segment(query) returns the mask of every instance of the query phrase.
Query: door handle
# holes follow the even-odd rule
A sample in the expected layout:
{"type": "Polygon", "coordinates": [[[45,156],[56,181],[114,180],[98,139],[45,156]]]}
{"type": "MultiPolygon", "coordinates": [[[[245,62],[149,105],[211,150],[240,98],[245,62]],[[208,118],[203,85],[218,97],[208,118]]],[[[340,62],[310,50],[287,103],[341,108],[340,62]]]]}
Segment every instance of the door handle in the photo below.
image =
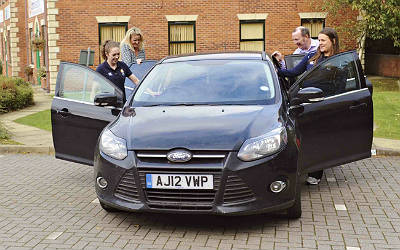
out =
{"type": "Polygon", "coordinates": [[[59,114],[63,117],[65,117],[71,114],[68,110],[67,108],[64,108],[60,110],[57,110],[57,114],[59,114]]]}
{"type": "Polygon", "coordinates": [[[354,110],[364,108],[368,107],[367,106],[367,104],[365,103],[359,103],[361,104],[356,104],[349,107],[351,109],[349,110],[354,110]]]}

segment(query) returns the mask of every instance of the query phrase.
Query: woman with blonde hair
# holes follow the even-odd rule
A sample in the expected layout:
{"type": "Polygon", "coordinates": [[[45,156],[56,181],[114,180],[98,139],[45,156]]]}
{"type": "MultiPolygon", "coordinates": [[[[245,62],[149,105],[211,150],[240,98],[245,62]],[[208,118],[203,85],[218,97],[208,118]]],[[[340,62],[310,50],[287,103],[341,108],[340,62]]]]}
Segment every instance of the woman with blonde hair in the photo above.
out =
{"type": "Polygon", "coordinates": [[[145,60],[145,52],[143,46],[143,35],[140,29],[136,27],[132,27],[127,31],[125,36],[123,40],[121,42],[121,60],[129,66],[132,64],[139,64],[143,61],[145,60]]]}

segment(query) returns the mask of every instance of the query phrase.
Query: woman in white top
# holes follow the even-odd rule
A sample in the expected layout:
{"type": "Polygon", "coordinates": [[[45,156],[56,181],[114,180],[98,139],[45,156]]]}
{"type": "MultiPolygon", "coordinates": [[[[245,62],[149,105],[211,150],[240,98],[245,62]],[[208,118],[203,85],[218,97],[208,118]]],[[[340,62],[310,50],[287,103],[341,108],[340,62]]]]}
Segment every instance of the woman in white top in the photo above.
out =
{"type": "Polygon", "coordinates": [[[132,27],[127,31],[125,36],[121,43],[120,49],[121,49],[121,60],[129,66],[133,64],[139,64],[145,60],[145,53],[143,43],[144,40],[143,35],[140,29],[136,27],[132,27]]]}

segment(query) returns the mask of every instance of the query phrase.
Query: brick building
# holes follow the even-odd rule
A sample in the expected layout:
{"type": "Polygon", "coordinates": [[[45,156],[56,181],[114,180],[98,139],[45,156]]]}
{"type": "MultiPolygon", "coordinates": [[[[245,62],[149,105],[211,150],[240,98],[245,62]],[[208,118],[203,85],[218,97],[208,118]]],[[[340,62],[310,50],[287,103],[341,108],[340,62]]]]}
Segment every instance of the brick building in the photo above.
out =
{"type": "MultiPolygon", "coordinates": [[[[264,50],[268,51],[279,50],[286,54],[291,54],[296,47],[291,40],[291,34],[294,28],[300,25],[308,26],[315,37],[323,26],[333,26],[336,20],[325,13],[314,9],[308,0],[156,0],[0,0],[0,28],[1,42],[0,57],[3,64],[3,74],[22,77],[40,85],[44,88],[54,91],[59,61],[79,62],[80,50],[95,50],[94,67],[100,63],[99,46],[106,39],[122,40],[126,30],[133,26],[139,27],[144,32],[146,59],[159,59],[170,54],[192,52],[246,50],[264,50]],[[44,79],[37,76],[44,69],[48,76],[44,79]]],[[[349,44],[354,48],[355,42],[342,40],[349,44]]],[[[348,16],[354,18],[356,14],[348,12],[348,16]]]]}

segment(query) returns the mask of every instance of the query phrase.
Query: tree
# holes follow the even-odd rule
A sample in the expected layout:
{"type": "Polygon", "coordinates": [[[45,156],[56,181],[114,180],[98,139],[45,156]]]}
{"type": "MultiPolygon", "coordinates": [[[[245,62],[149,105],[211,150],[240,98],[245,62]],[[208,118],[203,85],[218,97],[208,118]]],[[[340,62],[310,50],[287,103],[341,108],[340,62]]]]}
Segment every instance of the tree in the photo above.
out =
{"type": "Polygon", "coordinates": [[[400,0],[322,0],[322,3],[314,5],[318,8],[328,12],[328,15],[334,17],[334,25],[340,35],[358,42],[359,56],[362,61],[366,36],[374,40],[383,39],[387,38],[392,40],[395,47],[400,47],[400,0]],[[354,10],[355,16],[349,16],[348,10],[354,10]]]}

